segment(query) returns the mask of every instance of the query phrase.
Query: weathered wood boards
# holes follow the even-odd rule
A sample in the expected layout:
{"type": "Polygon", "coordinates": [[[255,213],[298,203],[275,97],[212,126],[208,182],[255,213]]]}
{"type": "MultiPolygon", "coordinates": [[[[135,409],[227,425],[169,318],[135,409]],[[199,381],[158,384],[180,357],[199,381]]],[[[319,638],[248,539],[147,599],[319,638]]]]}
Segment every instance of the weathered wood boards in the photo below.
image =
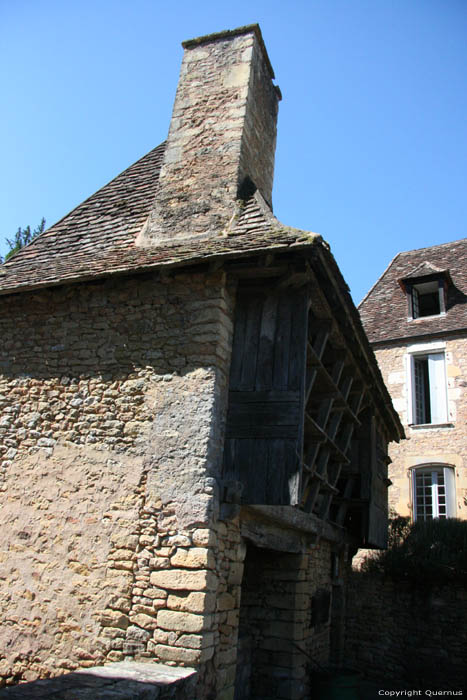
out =
{"type": "Polygon", "coordinates": [[[241,481],[244,487],[243,498],[244,503],[283,505],[297,504],[299,498],[302,440],[306,318],[306,297],[303,290],[249,287],[239,291],[237,302],[230,381],[229,407],[227,421],[224,478],[241,481]]]}
{"type": "Polygon", "coordinates": [[[375,408],[371,385],[355,356],[355,349],[349,342],[349,324],[340,317],[339,304],[330,289],[324,297],[320,280],[310,270],[306,282],[298,286],[249,279],[240,284],[236,307],[224,460],[224,480],[238,482],[242,485],[241,503],[251,505],[296,506],[315,517],[344,526],[363,544],[384,547],[387,512],[386,443],[382,422],[376,420],[371,407],[375,408]]]}

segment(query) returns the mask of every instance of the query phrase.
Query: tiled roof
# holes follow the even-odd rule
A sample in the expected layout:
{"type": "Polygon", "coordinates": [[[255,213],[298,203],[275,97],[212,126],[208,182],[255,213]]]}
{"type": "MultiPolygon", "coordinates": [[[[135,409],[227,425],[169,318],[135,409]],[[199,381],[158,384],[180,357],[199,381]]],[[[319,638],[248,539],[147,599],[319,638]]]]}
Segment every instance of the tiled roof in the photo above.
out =
{"type": "Polygon", "coordinates": [[[432,264],[428,261],[424,261],[418,265],[404,276],[405,279],[412,278],[417,278],[425,276],[443,272],[443,269],[432,264]]]}
{"type": "Polygon", "coordinates": [[[164,266],[190,265],[217,260],[229,260],[266,253],[299,252],[324,264],[330,289],[334,283],[338,289],[341,300],[336,311],[343,319],[343,325],[362,349],[366,369],[378,386],[396,439],[400,436],[402,428],[394,411],[343,277],[327,245],[320,235],[284,226],[274,216],[259,192],[255,193],[244,202],[237,202],[238,208],[227,229],[216,236],[186,239],[143,247],[135,243],[144,226],[154,202],[165,144],[161,144],[122,173],[49,229],[39,236],[0,267],[0,294],[16,293],[59,284],[90,280],[117,274],[131,274],[164,266]]]}
{"type": "Polygon", "coordinates": [[[129,273],[161,266],[189,264],[209,258],[240,256],[256,251],[301,246],[308,247],[322,240],[320,236],[283,226],[272,214],[257,192],[239,210],[228,231],[216,237],[201,239],[194,238],[144,248],[134,244],[148,216],[156,193],[165,144],[161,144],[122,173],[28,245],[0,267],[0,294],[121,273],[129,273]]]}
{"type": "Polygon", "coordinates": [[[364,327],[369,338],[372,343],[419,336],[437,335],[467,328],[467,238],[450,243],[399,253],[394,259],[361,303],[359,309],[364,327]],[[433,316],[408,321],[408,307],[406,295],[397,281],[412,276],[420,276],[436,272],[436,270],[448,272],[452,281],[448,286],[446,315],[433,316]]]}

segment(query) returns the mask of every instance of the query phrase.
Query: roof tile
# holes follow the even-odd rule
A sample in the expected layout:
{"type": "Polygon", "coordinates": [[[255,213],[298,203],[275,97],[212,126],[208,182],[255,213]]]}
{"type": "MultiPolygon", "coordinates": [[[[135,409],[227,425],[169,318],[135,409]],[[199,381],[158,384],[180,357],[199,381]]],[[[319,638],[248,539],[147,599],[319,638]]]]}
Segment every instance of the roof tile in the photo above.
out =
{"type": "Polygon", "coordinates": [[[320,236],[284,226],[275,218],[258,192],[239,207],[229,230],[221,232],[217,237],[201,238],[189,238],[150,247],[140,247],[134,243],[150,212],[156,193],[165,144],[163,143],[135,163],[11,258],[0,269],[0,294],[120,273],[129,273],[162,265],[176,265],[187,264],[218,256],[237,256],[265,249],[287,248],[293,245],[309,246],[322,240],[320,236]]]}
{"type": "Polygon", "coordinates": [[[364,327],[371,342],[388,342],[398,339],[446,333],[467,328],[467,238],[453,242],[406,252],[398,254],[361,303],[359,309],[364,327]],[[408,320],[408,307],[406,294],[397,281],[412,276],[419,276],[437,271],[448,271],[452,282],[448,287],[446,315],[434,316],[412,320],[408,320]]]}

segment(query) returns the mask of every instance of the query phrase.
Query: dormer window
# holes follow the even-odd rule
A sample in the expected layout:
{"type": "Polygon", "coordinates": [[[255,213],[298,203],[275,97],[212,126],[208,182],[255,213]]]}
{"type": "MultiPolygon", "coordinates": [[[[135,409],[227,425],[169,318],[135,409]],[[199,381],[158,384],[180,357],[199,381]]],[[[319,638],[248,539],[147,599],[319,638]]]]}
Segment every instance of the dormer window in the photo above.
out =
{"type": "Polygon", "coordinates": [[[418,318],[443,314],[445,313],[445,304],[444,281],[439,279],[410,285],[411,291],[409,294],[409,318],[415,319],[418,318]]]}
{"type": "Polygon", "coordinates": [[[446,312],[446,294],[450,279],[448,270],[438,270],[429,264],[424,264],[408,277],[398,281],[406,294],[408,306],[408,321],[429,317],[444,315],[446,312]]]}

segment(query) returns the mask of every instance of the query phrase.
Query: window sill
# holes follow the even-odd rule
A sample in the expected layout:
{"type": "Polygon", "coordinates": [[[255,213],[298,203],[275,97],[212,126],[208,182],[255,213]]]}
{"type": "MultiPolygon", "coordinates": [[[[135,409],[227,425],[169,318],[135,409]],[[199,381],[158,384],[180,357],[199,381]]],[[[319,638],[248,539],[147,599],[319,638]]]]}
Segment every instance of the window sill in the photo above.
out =
{"type": "Polygon", "coordinates": [[[426,320],[430,320],[438,318],[442,318],[446,316],[446,312],[440,312],[440,313],[428,315],[426,316],[419,316],[414,318],[409,316],[407,319],[409,323],[414,323],[421,322],[426,320]]]}
{"type": "Polygon", "coordinates": [[[448,429],[456,427],[452,422],[446,422],[444,423],[440,423],[418,424],[409,424],[408,427],[414,430],[418,430],[441,429],[448,429]]]}

